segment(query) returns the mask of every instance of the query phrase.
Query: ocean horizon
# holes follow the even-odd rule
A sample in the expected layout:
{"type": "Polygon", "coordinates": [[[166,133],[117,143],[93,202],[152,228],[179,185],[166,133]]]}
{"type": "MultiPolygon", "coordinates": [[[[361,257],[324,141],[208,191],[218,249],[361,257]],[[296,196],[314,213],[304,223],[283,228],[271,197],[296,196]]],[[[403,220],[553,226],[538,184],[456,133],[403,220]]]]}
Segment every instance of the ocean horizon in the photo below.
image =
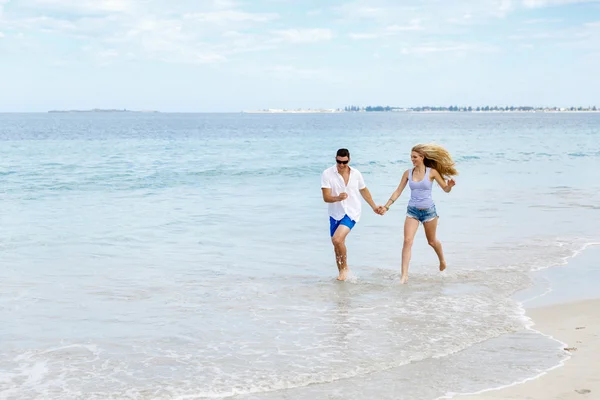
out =
{"type": "Polygon", "coordinates": [[[207,114],[161,113],[42,113],[0,114],[0,177],[3,208],[0,212],[0,321],[0,399],[190,399],[213,398],[254,399],[439,399],[511,384],[539,374],[561,363],[565,356],[559,342],[531,328],[524,309],[531,300],[552,291],[535,280],[536,271],[569,267],[570,260],[599,243],[600,182],[594,176],[600,165],[600,113],[423,113],[207,114]],[[410,163],[410,149],[415,143],[440,143],[452,153],[459,173],[449,195],[434,184],[433,197],[440,217],[438,231],[449,267],[443,274],[420,226],[415,241],[407,286],[399,284],[403,226],[409,193],[408,187],[385,216],[375,215],[364,201],[362,218],[347,239],[351,278],[338,283],[327,212],[320,190],[320,172],[333,165],[337,148],[349,148],[352,166],[361,171],[376,203],[384,205],[410,163]]]}

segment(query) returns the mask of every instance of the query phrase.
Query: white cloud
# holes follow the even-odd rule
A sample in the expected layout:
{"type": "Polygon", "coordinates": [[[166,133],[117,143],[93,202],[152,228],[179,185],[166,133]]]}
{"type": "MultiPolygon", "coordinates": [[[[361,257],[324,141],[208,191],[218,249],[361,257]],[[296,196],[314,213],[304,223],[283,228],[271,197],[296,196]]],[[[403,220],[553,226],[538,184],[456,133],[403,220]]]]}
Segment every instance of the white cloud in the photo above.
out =
{"type": "Polygon", "coordinates": [[[398,24],[391,25],[385,28],[385,31],[388,32],[392,33],[408,31],[419,31],[424,29],[421,25],[421,20],[417,19],[413,19],[408,25],[396,25],[398,24]]]}
{"type": "Polygon", "coordinates": [[[429,53],[448,52],[452,52],[465,51],[469,49],[469,46],[465,44],[451,45],[438,45],[432,44],[430,45],[423,45],[405,48],[402,49],[402,54],[422,54],[429,53]]]}
{"type": "Polygon", "coordinates": [[[538,18],[536,19],[531,19],[524,21],[525,24],[532,25],[540,24],[555,23],[562,22],[562,20],[560,19],[542,18],[538,18]]]}
{"type": "Polygon", "coordinates": [[[324,75],[323,71],[316,69],[303,69],[288,65],[279,65],[269,68],[268,70],[272,75],[278,78],[313,78],[324,75]]]}
{"type": "Polygon", "coordinates": [[[509,13],[514,10],[515,6],[512,0],[497,0],[499,1],[495,1],[496,5],[495,14],[496,16],[503,17],[507,15],[509,13]]]}
{"type": "Polygon", "coordinates": [[[598,43],[600,43],[600,21],[593,22],[589,22],[572,31],[565,31],[564,33],[565,41],[568,46],[585,50],[589,52],[596,53],[598,52],[598,43]]]}
{"type": "Polygon", "coordinates": [[[226,60],[226,54],[218,49],[216,45],[207,43],[201,39],[195,31],[190,29],[178,19],[163,19],[148,17],[139,21],[127,30],[104,40],[104,45],[109,45],[135,55],[135,58],[145,58],[168,62],[196,64],[207,64],[219,62],[226,60]]]}
{"type": "Polygon", "coordinates": [[[578,26],[559,29],[547,30],[535,30],[529,29],[520,34],[509,36],[509,39],[524,41],[540,41],[547,40],[552,46],[563,45],[585,49],[595,49],[600,41],[600,21],[583,23],[578,26]]]}
{"type": "Polygon", "coordinates": [[[411,54],[417,54],[446,53],[455,53],[478,52],[497,52],[498,48],[494,46],[468,43],[445,43],[426,43],[414,46],[410,46],[402,48],[401,53],[406,55],[411,54]]]}
{"type": "Polygon", "coordinates": [[[223,50],[231,54],[237,54],[269,50],[276,49],[278,45],[277,41],[271,40],[267,40],[262,36],[258,34],[250,34],[233,30],[222,33],[222,37],[227,39],[223,46],[223,50]]]}
{"type": "Polygon", "coordinates": [[[2,20],[4,9],[4,4],[5,4],[10,0],[0,0],[0,22],[2,22],[2,20]]]}
{"type": "Polygon", "coordinates": [[[134,8],[134,3],[130,0],[29,0],[28,2],[38,9],[53,9],[71,13],[88,13],[121,12],[132,11],[134,8]]]}
{"type": "Polygon", "coordinates": [[[114,60],[118,59],[120,55],[118,51],[114,49],[95,49],[89,46],[84,46],[83,50],[99,65],[103,66],[110,65],[114,60]]]}
{"type": "MultiPolygon", "coordinates": [[[[398,5],[399,1],[389,0],[354,0],[339,6],[332,7],[333,13],[345,20],[367,20],[392,21],[400,19],[403,20],[409,15],[419,10],[421,3],[417,0],[406,1],[404,5],[398,5]]],[[[427,2],[432,0],[423,0],[427,2]]]]}
{"type": "Polygon", "coordinates": [[[588,3],[597,2],[600,0],[523,0],[524,6],[530,8],[536,8],[565,5],[580,3],[588,3]]]}
{"type": "Polygon", "coordinates": [[[113,49],[107,49],[97,53],[98,55],[104,58],[114,58],[119,56],[119,52],[117,50],[113,49]]]}
{"type": "MultiPolygon", "coordinates": [[[[21,32],[47,54],[53,53],[52,44],[56,38],[57,47],[71,40],[82,53],[94,61],[155,60],[166,62],[201,64],[217,63],[238,58],[241,54],[275,50],[284,46],[326,42],[341,38],[339,45],[349,44],[348,38],[356,40],[391,39],[377,46],[389,44],[396,51],[404,47],[405,54],[425,54],[449,52],[482,51],[482,46],[467,46],[450,43],[433,43],[449,38],[449,34],[467,34],[471,26],[483,27],[490,21],[524,9],[580,2],[584,0],[455,0],[448,2],[436,0],[352,0],[340,6],[321,5],[316,9],[305,8],[297,16],[309,15],[315,19],[331,21],[330,25],[313,28],[292,29],[294,22],[280,1],[270,1],[256,10],[254,2],[229,0],[180,0],[170,3],[165,0],[12,0],[9,7],[3,7],[9,0],[0,0],[0,25],[4,36],[16,37],[21,32]],[[84,44],[88,47],[86,51],[81,50],[84,44]],[[357,26],[363,28],[355,32],[357,26]]],[[[524,39],[542,39],[545,32],[532,31],[509,32],[524,39]]],[[[550,20],[531,20],[525,23],[531,28],[540,28],[550,20]]],[[[62,58],[81,61],[80,53],[61,54],[62,58]]],[[[579,40],[579,36],[573,36],[572,40],[579,40]]]]}
{"type": "MultiPolygon", "coordinates": [[[[152,59],[161,61],[199,64],[214,63],[226,60],[230,55],[253,51],[261,51],[273,48],[275,43],[264,44],[270,39],[265,28],[262,36],[242,33],[232,36],[224,33],[249,29],[275,20],[280,16],[274,12],[250,12],[243,9],[236,2],[228,0],[182,0],[172,4],[164,0],[147,0],[143,1],[125,0],[17,0],[10,16],[0,14],[0,25],[19,32],[26,32],[31,38],[41,33],[59,35],[69,39],[84,38],[89,49],[83,52],[93,60],[122,59],[126,53],[129,59],[152,59]],[[115,50],[119,56],[110,56],[115,50]]],[[[307,40],[313,39],[320,31],[308,32],[307,40]]],[[[288,41],[293,42],[296,37],[290,36],[288,41]]],[[[7,0],[0,0],[0,6],[7,0]]],[[[303,42],[300,37],[296,42],[303,42]]]]}
{"type": "Polygon", "coordinates": [[[393,0],[354,0],[341,6],[332,8],[332,12],[346,21],[359,20],[369,20],[388,25],[393,24],[398,24],[398,21],[409,21],[415,19],[421,19],[432,24],[438,24],[450,21],[462,21],[466,19],[477,19],[493,17],[503,17],[516,8],[513,0],[456,0],[445,2],[437,0],[410,0],[401,2],[393,0]]]}
{"type": "Polygon", "coordinates": [[[5,37],[4,33],[0,31],[0,39],[4,38],[5,37]]]}
{"type": "Polygon", "coordinates": [[[407,32],[423,31],[425,29],[421,24],[421,19],[412,19],[409,23],[405,25],[401,25],[395,24],[387,26],[375,32],[359,33],[350,33],[349,36],[351,39],[360,40],[377,39],[381,39],[385,37],[394,36],[398,35],[402,33],[407,32]]]}
{"type": "Polygon", "coordinates": [[[355,4],[348,4],[340,9],[345,17],[352,18],[360,19],[365,18],[379,18],[385,16],[387,12],[387,8],[379,7],[362,6],[355,4]]]}
{"type": "Polygon", "coordinates": [[[271,21],[280,17],[275,13],[250,13],[237,10],[224,10],[212,12],[184,14],[184,19],[191,19],[201,23],[228,24],[234,22],[256,22],[258,23],[271,21]]]}
{"type": "MultiPolygon", "coordinates": [[[[240,4],[235,0],[212,0],[212,5],[216,8],[235,8],[240,4]]],[[[204,1],[206,4],[206,0],[204,1]]]]}
{"type": "Polygon", "coordinates": [[[277,41],[281,41],[289,43],[313,43],[317,42],[328,41],[333,38],[333,32],[329,29],[315,28],[313,29],[291,29],[274,31],[275,39],[277,41]]]}
{"type": "MultiPolygon", "coordinates": [[[[402,27],[406,24],[396,21],[405,21],[413,19],[421,19],[429,26],[440,28],[447,23],[462,25],[482,23],[486,19],[504,18],[511,14],[527,8],[537,8],[578,3],[585,3],[600,2],[600,0],[456,0],[443,2],[438,0],[407,0],[402,2],[395,0],[352,0],[340,6],[333,7],[329,10],[343,21],[348,22],[359,20],[365,21],[372,21],[382,25],[398,24],[402,27]]],[[[355,37],[360,38],[368,37],[361,33],[354,33],[355,37]]]]}
{"type": "MultiPolygon", "coordinates": [[[[82,34],[92,31],[95,24],[92,19],[84,18],[80,20],[72,20],[62,19],[46,16],[40,16],[15,20],[5,23],[9,28],[29,32],[57,33],[82,34]]],[[[100,27],[100,31],[104,31],[104,23],[102,23],[100,27]]]]}
{"type": "Polygon", "coordinates": [[[349,36],[351,39],[358,40],[366,40],[377,39],[381,36],[377,33],[350,33],[349,36]]]}

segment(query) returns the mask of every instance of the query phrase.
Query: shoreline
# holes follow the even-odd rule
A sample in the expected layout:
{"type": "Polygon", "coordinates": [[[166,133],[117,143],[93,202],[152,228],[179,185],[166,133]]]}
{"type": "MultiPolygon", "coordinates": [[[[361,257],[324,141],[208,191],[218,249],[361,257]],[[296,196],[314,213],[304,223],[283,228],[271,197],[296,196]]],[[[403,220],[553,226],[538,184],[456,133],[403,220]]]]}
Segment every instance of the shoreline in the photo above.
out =
{"type": "Polygon", "coordinates": [[[520,301],[525,310],[524,316],[530,320],[531,325],[525,328],[556,341],[558,347],[562,348],[565,356],[558,364],[534,376],[499,387],[486,389],[475,393],[453,393],[438,399],[475,400],[524,399],[535,400],[563,400],[589,398],[596,398],[600,393],[600,377],[595,371],[594,367],[597,363],[597,355],[600,351],[600,312],[600,297],[596,293],[591,296],[578,292],[561,295],[566,298],[560,299],[561,293],[571,287],[573,283],[589,280],[592,273],[600,273],[600,269],[595,269],[593,263],[600,264],[595,256],[600,255],[600,246],[596,243],[592,243],[576,254],[563,267],[553,267],[533,273],[543,275],[546,280],[557,285],[544,293],[529,300],[520,301]],[[527,305],[528,301],[546,302],[532,307],[527,305]],[[584,260],[584,266],[578,265],[579,257],[584,260]]]}
{"type": "Polygon", "coordinates": [[[581,399],[580,395],[591,394],[596,397],[600,392],[600,379],[594,367],[597,363],[597,355],[600,350],[600,316],[597,311],[600,306],[600,299],[592,299],[541,307],[529,310],[527,314],[532,320],[536,329],[532,329],[559,342],[565,353],[565,358],[557,365],[533,377],[498,388],[487,389],[478,393],[457,395],[452,398],[458,400],[498,400],[502,399],[557,400],[581,399]]]}

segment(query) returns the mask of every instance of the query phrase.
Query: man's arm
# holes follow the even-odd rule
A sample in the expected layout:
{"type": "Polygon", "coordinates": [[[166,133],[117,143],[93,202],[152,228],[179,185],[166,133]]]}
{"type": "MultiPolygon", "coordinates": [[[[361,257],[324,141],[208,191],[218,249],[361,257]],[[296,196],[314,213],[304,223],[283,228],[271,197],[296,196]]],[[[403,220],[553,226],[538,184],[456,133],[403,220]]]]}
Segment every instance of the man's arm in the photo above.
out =
{"type": "Polygon", "coordinates": [[[323,200],[327,203],[334,203],[340,201],[341,201],[347,198],[347,194],[345,193],[341,193],[341,194],[337,196],[333,196],[331,193],[331,188],[322,188],[323,200]]]}
{"type": "Polygon", "coordinates": [[[358,185],[361,195],[373,210],[373,211],[377,212],[379,208],[378,207],[374,202],[370,193],[370,192],[366,186],[364,179],[364,177],[359,172],[359,176],[358,178],[359,180],[358,185]]]}
{"type": "Polygon", "coordinates": [[[363,197],[366,202],[370,205],[373,210],[373,211],[377,211],[378,207],[373,200],[371,195],[370,192],[367,187],[362,188],[364,189],[360,189],[361,196],[363,197]]]}
{"type": "Polygon", "coordinates": [[[331,195],[331,184],[327,175],[327,170],[321,174],[321,184],[322,194],[324,202],[329,203],[333,203],[339,201],[336,197],[331,195]]]}
{"type": "Polygon", "coordinates": [[[321,187],[322,191],[323,199],[326,203],[333,203],[344,200],[348,197],[347,193],[340,193],[338,196],[334,196],[330,193],[332,192],[331,183],[328,175],[327,170],[322,173],[321,178],[321,187]]]}

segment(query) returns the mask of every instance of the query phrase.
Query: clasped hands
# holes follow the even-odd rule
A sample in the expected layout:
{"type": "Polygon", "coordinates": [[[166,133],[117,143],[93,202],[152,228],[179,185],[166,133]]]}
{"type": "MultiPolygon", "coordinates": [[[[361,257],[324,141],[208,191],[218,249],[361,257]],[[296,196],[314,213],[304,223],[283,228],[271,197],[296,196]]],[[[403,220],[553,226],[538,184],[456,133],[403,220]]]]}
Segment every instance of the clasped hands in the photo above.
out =
{"type": "Polygon", "coordinates": [[[384,206],[379,205],[379,206],[374,207],[373,210],[376,214],[381,215],[383,215],[389,210],[384,206]]]}

